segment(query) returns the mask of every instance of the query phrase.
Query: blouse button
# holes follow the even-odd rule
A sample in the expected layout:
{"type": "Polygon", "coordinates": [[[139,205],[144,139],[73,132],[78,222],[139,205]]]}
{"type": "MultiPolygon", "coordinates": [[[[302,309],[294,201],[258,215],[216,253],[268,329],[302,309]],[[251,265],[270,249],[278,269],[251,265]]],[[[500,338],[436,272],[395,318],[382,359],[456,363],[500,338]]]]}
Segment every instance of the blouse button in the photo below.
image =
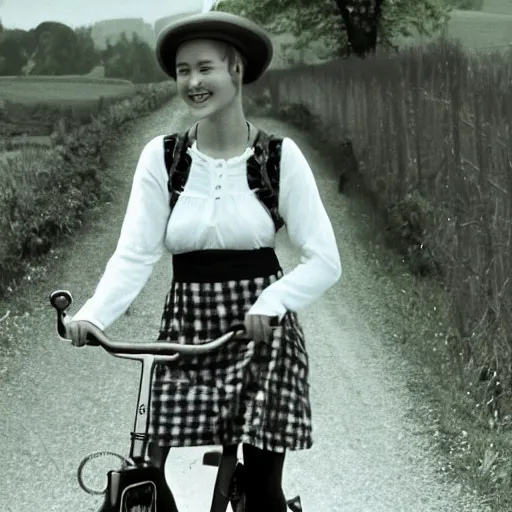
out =
{"type": "Polygon", "coordinates": [[[221,189],[221,187],[222,186],[218,185],[214,188],[217,190],[221,189]]]}

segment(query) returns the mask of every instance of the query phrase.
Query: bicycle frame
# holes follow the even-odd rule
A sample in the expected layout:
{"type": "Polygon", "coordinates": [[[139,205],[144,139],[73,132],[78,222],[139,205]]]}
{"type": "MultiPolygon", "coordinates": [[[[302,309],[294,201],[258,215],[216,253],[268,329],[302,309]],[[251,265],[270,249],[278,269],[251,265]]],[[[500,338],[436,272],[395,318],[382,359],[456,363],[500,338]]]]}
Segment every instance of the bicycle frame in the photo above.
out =
{"type": "MultiPolygon", "coordinates": [[[[243,325],[234,325],[229,332],[214,341],[195,346],[164,342],[144,343],[125,343],[113,342],[99,329],[91,327],[91,334],[87,340],[87,345],[100,346],[115,357],[140,361],[142,365],[134,424],[126,467],[118,470],[112,470],[107,473],[107,485],[104,492],[104,501],[98,512],[179,512],[173,495],[165,479],[164,472],[146,459],[148,443],[148,434],[151,388],[156,363],[176,361],[181,355],[192,355],[209,353],[234,338],[244,334],[245,330],[243,325]]],[[[245,512],[245,494],[243,486],[243,463],[236,461],[231,479],[228,498],[235,512],[245,512]]],[[[50,296],[50,303],[57,311],[57,330],[60,337],[66,339],[66,311],[72,303],[72,296],[67,290],[56,290],[50,296]]],[[[203,456],[203,465],[219,466],[223,455],[219,450],[210,450],[203,456]]],[[[292,512],[302,512],[299,496],[287,501],[292,512]]],[[[274,328],[279,324],[279,320],[276,316],[271,323],[274,328]]]]}
{"type": "MultiPolygon", "coordinates": [[[[201,354],[212,351],[243,332],[243,326],[235,326],[232,331],[209,343],[198,346],[190,346],[164,342],[148,343],[115,343],[110,340],[98,329],[92,329],[92,336],[88,336],[88,345],[100,346],[115,357],[136,360],[142,363],[135,417],[127,466],[121,469],[108,471],[103,504],[98,512],[129,512],[133,510],[142,510],[146,512],[178,512],[174,497],[165,480],[164,472],[146,459],[148,426],[149,420],[151,384],[156,363],[176,361],[181,355],[201,354]]],[[[57,310],[57,330],[60,337],[66,339],[66,311],[72,303],[72,296],[67,290],[56,290],[50,296],[51,305],[57,310]]]]}

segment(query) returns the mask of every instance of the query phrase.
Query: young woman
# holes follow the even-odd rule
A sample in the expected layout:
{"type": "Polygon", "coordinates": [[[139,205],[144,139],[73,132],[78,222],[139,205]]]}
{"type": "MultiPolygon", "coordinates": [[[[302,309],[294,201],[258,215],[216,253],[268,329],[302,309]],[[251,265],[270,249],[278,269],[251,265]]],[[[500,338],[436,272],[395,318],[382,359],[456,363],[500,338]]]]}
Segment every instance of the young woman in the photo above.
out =
{"type": "MultiPolygon", "coordinates": [[[[155,372],[152,394],[150,457],[163,469],[170,447],[222,444],[225,454],[235,457],[237,446],[242,444],[247,475],[247,512],[284,512],[287,508],[281,484],[285,451],[312,447],[308,357],[303,333],[295,311],[314,302],[341,277],[341,265],[334,234],[308,163],[294,141],[285,137],[281,145],[278,212],[302,257],[299,266],[284,276],[274,252],[276,229],[270,214],[247,184],[247,162],[254,153],[259,130],[246,119],[242,105],[242,84],[258,80],[272,59],[272,44],[262,28],[246,19],[225,13],[210,12],[181,19],[165,29],[158,38],[157,55],[162,68],[177,82],[178,93],[199,121],[190,129],[190,171],[186,185],[172,211],[169,203],[168,176],[164,159],[163,135],[151,140],[143,150],[136,169],[131,194],[117,249],[111,258],[95,292],[70,323],[70,336],[74,345],[83,346],[90,323],[104,330],[123,314],[144,287],[155,264],[167,249],[173,256],[173,280],[164,305],[159,339],[183,343],[204,343],[225,333],[233,323],[244,323],[246,336],[222,347],[214,354],[183,360],[179,367],[159,365],[155,372]],[[271,318],[279,317],[279,326],[272,329],[271,318]]],[[[220,469],[211,510],[225,510],[229,472],[220,469]]]]}

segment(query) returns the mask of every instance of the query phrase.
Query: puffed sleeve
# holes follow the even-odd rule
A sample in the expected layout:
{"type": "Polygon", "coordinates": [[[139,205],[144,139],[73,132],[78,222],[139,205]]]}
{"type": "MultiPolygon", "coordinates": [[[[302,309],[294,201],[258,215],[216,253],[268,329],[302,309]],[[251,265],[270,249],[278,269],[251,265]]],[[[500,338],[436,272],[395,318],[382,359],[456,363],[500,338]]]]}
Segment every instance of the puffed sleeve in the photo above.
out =
{"type": "Polygon", "coordinates": [[[300,264],[290,272],[264,290],[248,313],[283,317],[287,310],[296,311],[311,304],[341,278],[341,265],[339,252],[331,223],[323,204],[311,169],[306,159],[294,141],[289,138],[284,138],[282,146],[280,178],[279,211],[285,221],[291,242],[301,253],[300,264]]]}
{"type": "Polygon", "coordinates": [[[135,172],[128,204],[116,250],[108,262],[94,294],[74,316],[72,320],[87,320],[103,330],[108,327],[125,312],[141,291],[147,282],[155,265],[165,252],[165,232],[170,213],[169,196],[164,158],[162,137],[157,137],[149,142],[141,152],[135,172]]]}

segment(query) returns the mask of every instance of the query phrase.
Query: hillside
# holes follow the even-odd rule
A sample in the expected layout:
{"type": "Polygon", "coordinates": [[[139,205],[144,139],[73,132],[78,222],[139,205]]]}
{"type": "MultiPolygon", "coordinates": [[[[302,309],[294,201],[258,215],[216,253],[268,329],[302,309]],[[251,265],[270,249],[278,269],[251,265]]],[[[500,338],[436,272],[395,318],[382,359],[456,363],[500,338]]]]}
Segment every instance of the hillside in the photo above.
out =
{"type": "Polygon", "coordinates": [[[512,0],[484,0],[483,11],[490,13],[507,14],[512,14],[512,0]]]}
{"type": "MultiPolygon", "coordinates": [[[[451,19],[446,33],[448,37],[460,40],[467,49],[482,50],[505,49],[512,44],[512,9],[510,14],[499,14],[495,12],[454,10],[451,14],[451,19]]],[[[399,41],[400,45],[413,45],[425,43],[432,39],[431,37],[421,37],[420,35],[399,41]]],[[[498,8],[500,4],[495,0],[498,8]]],[[[512,6],[512,0],[509,0],[512,6]]]]}
{"type": "MultiPolygon", "coordinates": [[[[498,14],[494,12],[454,11],[448,32],[450,36],[461,40],[463,44],[469,48],[480,49],[490,49],[494,47],[504,47],[512,45],[512,9],[510,9],[510,14],[498,14]]],[[[511,5],[512,7],[512,0],[509,0],[511,5]]]]}

